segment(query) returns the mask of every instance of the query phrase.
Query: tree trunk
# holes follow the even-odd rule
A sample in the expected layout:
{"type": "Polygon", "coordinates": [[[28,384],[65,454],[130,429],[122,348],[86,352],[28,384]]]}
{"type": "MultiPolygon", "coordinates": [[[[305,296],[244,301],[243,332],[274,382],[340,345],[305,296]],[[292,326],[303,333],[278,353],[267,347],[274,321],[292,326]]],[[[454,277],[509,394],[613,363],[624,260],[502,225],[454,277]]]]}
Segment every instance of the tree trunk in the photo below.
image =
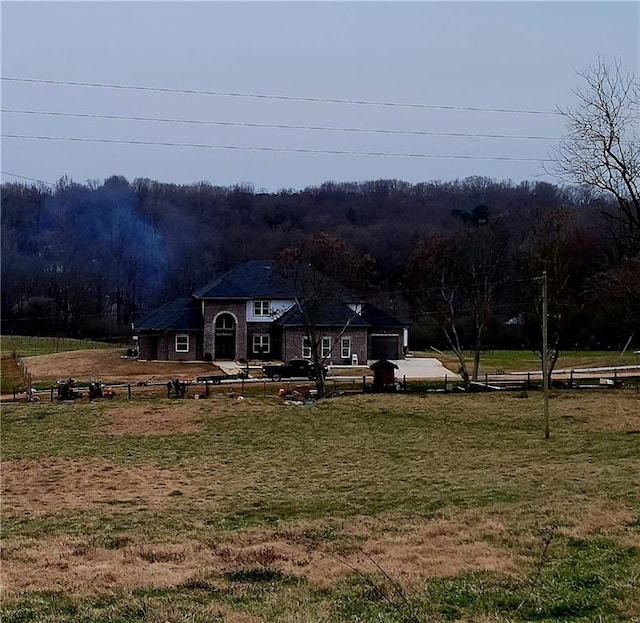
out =
{"type": "Polygon", "coordinates": [[[460,367],[458,373],[461,375],[465,391],[470,391],[471,387],[470,375],[466,363],[463,350],[460,344],[458,333],[454,323],[451,323],[450,330],[444,329],[445,336],[456,356],[460,364],[460,367]]]}
{"type": "Polygon", "coordinates": [[[472,375],[473,381],[478,381],[480,359],[481,355],[483,324],[480,323],[476,325],[476,336],[475,345],[473,366],[473,370],[472,375]]]}

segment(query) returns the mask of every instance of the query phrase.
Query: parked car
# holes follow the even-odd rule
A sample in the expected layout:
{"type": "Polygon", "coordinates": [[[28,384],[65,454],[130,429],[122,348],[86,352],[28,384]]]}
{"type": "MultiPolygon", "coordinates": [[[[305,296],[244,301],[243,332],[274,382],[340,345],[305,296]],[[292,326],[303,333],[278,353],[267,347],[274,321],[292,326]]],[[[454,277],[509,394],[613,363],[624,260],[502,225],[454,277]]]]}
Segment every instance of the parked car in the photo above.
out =
{"type": "MultiPolygon", "coordinates": [[[[267,365],[263,366],[263,375],[268,377],[275,381],[285,378],[291,378],[302,377],[311,380],[315,380],[316,375],[313,366],[312,362],[306,359],[291,359],[288,363],[281,365],[267,365]]],[[[323,375],[327,373],[326,367],[323,367],[323,375]]]]}

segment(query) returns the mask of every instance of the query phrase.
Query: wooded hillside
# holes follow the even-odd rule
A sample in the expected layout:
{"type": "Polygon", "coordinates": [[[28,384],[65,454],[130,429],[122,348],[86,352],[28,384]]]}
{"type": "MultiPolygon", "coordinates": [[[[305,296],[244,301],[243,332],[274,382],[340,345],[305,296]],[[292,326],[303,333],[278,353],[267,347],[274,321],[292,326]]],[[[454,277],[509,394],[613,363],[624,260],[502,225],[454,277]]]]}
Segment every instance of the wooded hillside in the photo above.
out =
{"type": "Polygon", "coordinates": [[[185,186],[114,176],[102,182],[79,184],[63,179],[54,187],[2,184],[2,333],[98,337],[125,335],[136,315],[176,296],[186,295],[237,264],[252,259],[271,259],[287,247],[298,245],[322,232],[344,243],[350,254],[369,255],[369,289],[380,306],[414,324],[412,348],[442,344],[440,305],[444,284],[455,297],[455,311],[465,341],[472,342],[479,301],[478,278],[485,282],[482,312],[486,327],[483,341],[520,347],[537,338],[535,317],[539,296],[538,274],[547,269],[550,279],[550,308],[562,346],[619,348],[640,325],[640,260],[617,252],[615,223],[601,214],[612,206],[582,189],[565,189],[543,182],[515,184],[483,178],[413,184],[392,180],[324,184],[299,191],[260,192],[247,185],[220,187],[203,182],[185,186]]]}

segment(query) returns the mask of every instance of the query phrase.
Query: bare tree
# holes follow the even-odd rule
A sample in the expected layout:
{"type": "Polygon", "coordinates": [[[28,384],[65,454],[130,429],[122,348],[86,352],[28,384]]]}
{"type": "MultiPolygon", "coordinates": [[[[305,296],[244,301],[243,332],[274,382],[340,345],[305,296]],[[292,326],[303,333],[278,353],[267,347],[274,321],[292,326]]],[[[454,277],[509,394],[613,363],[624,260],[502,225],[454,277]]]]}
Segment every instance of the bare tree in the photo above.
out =
{"type": "Polygon", "coordinates": [[[459,265],[456,260],[459,256],[458,240],[453,237],[448,238],[433,233],[428,239],[419,241],[409,261],[406,278],[408,287],[407,296],[412,302],[420,317],[428,313],[432,315],[441,329],[449,346],[456,356],[460,365],[459,372],[466,390],[471,389],[471,377],[465,356],[459,329],[460,319],[468,305],[468,300],[459,275],[459,265]]]}
{"type": "Polygon", "coordinates": [[[460,365],[460,373],[466,390],[471,387],[471,380],[478,381],[480,358],[487,327],[495,312],[495,297],[504,272],[507,256],[507,236],[501,223],[489,218],[489,209],[485,206],[479,206],[471,213],[461,213],[466,226],[449,236],[435,235],[418,243],[408,263],[407,280],[410,285],[407,294],[418,310],[431,312],[441,328],[449,346],[454,352],[460,365]],[[470,373],[462,344],[461,327],[466,328],[467,339],[473,353],[473,365],[470,373]]]}
{"type": "Polygon", "coordinates": [[[640,252],[640,152],[639,127],[640,85],[633,75],[623,71],[619,63],[607,64],[603,57],[598,57],[597,64],[579,73],[585,85],[573,91],[579,100],[575,108],[559,109],[567,121],[567,134],[556,149],[555,159],[549,170],[563,181],[584,184],[602,194],[614,196],[618,210],[606,214],[617,224],[617,240],[621,252],[626,255],[634,255],[640,252]]]}
{"type": "Polygon", "coordinates": [[[344,242],[323,233],[307,239],[299,245],[286,248],[279,253],[276,261],[279,271],[292,283],[296,293],[295,305],[309,347],[318,396],[323,396],[326,392],[324,373],[326,363],[341,338],[358,316],[357,312],[345,303],[352,302],[350,288],[344,286],[359,286],[366,281],[365,271],[371,270],[368,257],[359,257],[349,251],[344,242]],[[328,352],[322,348],[322,338],[328,329],[331,333],[333,338],[328,352]]]}
{"type": "Polygon", "coordinates": [[[548,347],[547,356],[549,381],[563,347],[567,347],[575,341],[577,335],[571,334],[570,327],[578,325],[590,312],[586,305],[585,285],[599,259],[595,244],[589,235],[577,228],[569,211],[558,208],[535,211],[536,218],[532,221],[530,234],[520,250],[521,300],[523,307],[522,319],[525,339],[542,360],[543,350],[540,328],[543,319],[541,288],[541,277],[544,271],[547,275],[548,308],[548,347]]]}

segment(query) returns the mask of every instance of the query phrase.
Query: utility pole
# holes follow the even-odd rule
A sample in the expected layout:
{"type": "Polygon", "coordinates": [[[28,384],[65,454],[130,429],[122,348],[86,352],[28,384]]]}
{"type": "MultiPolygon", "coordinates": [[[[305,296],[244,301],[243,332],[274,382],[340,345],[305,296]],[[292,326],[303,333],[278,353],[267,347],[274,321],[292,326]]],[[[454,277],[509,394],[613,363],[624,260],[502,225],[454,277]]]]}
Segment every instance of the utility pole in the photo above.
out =
{"type": "Polygon", "coordinates": [[[549,389],[548,366],[548,299],[547,276],[547,272],[543,270],[542,279],[542,364],[543,382],[544,404],[544,439],[550,439],[549,420],[549,389]]]}

